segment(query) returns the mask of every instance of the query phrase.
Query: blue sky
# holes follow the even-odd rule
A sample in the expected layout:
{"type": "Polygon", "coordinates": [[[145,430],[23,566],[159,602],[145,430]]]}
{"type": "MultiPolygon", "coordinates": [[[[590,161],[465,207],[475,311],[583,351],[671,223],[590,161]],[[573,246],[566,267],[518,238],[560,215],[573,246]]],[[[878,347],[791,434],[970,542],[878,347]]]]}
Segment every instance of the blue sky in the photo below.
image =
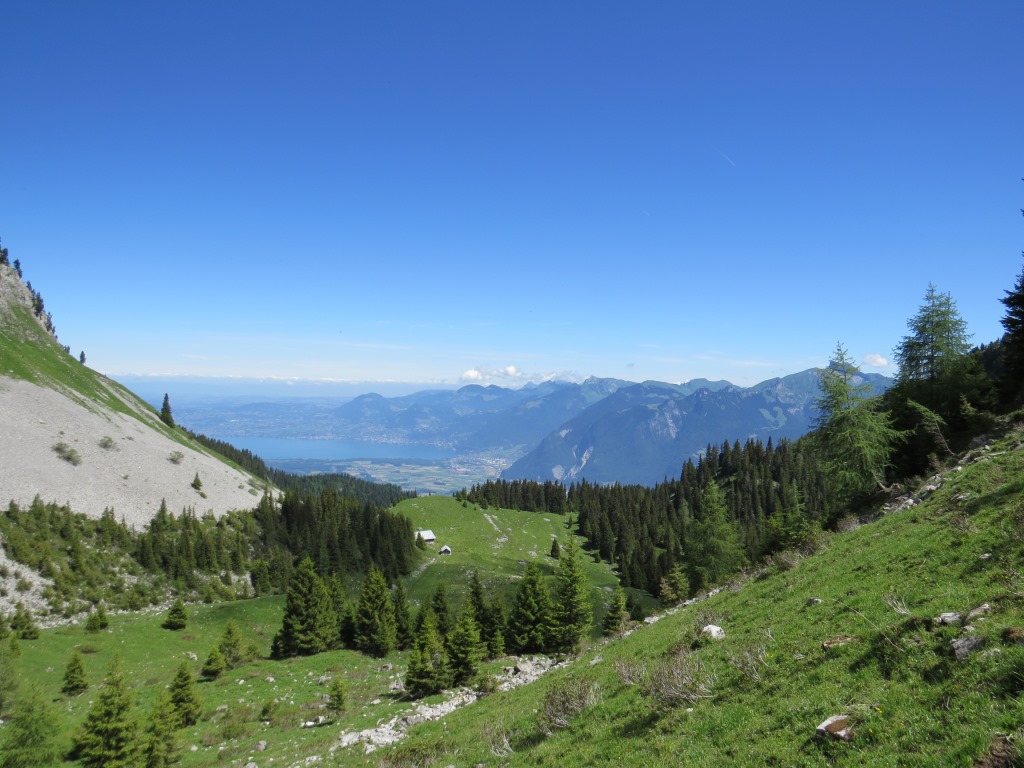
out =
{"type": "Polygon", "coordinates": [[[977,343],[1001,336],[1002,297],[1022,268],[1024,187],[1022,2],[697,3],[519,2],[53,2],[7,3],[1,11],[0,236],[53,313],[60,339],[105,373],[515,385],[550,376],[676,381],[705,377],[748,384],[825,363],[839,340],[867,370],[883,372],[930,282],[952,294],[977,343]]]}

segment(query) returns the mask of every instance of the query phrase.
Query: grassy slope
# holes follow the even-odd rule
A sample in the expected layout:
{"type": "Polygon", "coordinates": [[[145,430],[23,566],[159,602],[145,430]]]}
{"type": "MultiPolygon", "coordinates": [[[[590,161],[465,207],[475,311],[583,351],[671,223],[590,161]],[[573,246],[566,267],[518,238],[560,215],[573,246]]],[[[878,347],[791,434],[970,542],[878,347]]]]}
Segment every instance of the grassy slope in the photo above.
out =
{"type": "Polygon", "coordinates": [[[1021,575],[1024,474],[1024,450],[1014,449],[947,475],[944,486],[922,505],[831,539],[826,551],[684,609],[623,639],[592,650],[578,663],[522,690],[496,694],[438,724],[428,724],[395,751],[390,764],[438,763],[524,765],[801,765],[943,766],[972,764],[985,754],[997,733],[1014,734],[1024,721],[1024,708],[1016,695],[1024,688],[1024,648],[1001,639],[1004,628],[1024,626],[1024,580],[1021,575]],[[658,712],[639,686],[621,682],[615,661],[638,661],[649,668],[679,652],[690,653],[700,626],[710,620],[726,628],[727,639],[691,651],[717,676],[712,698],[658,712]],[[545,692],[572,676],[589,675],[602,688],[601,700],[564,730],[545,738],[535,720],[545,692]],[[975,623],[974,634],[985,640],[984,650],[959,663],[953,658],[949,642],[968,633],[961,627],[934,627],[931,619],[946,611],[966,612],[988,602],[994,612],[975,623]],[[815,739],[815,727],[829,715],[851,713],[856,737],[849,744],[815,739]],[[762,648],[767,658],[754,675],[744,674],[732,663],[746,651],[762,648]],[[495,734],[507,736],[513,752],[498,759],[491,747],[495,734]],[[826,652],[822,643],[842,634],[857,640],[826,652]]]}
{"type": "MultiPolygon", "coordinates": [[[[390,684],[404,675],[407,653],[395,653],[383,661],[348,651],[337,651],[306,658],[252,663],[198,687],[204,702],[204,720],[182,732],[182,767],[220,765],[232,760],[247,761],[259,740],[267,740],[269,749],[259,754],[258,763],[289,765],[301,755],[326,754],[342,730],[362,730],[407,711],[411,703],[390,692],[390,684]],[[349,709],[339,721],[329,726],[305,729],[297,725],[320,714],[327,686],[316,681],[324,675],[343,674],[348,687],[349,709]],[[269,726],[259,716],[265,702],[279,700],[277,713],[269,726]],[[227,715],[215,715],[220,706],[227,706],[227,715]],[[381,671],[386,662],[395,669],[381,671]]],[[[158,688],[167,684],[189,651],[199,658],[189,665],[197,677],[210,648],[218,642],[229,618],[236,619],[246,640],[255,641],[266,655],[280,624],[284,601],[281,596],[190,608],[191,619],[185,631],[173,632],[160,628],[164,613],[113,615],[108,631],[90,634],[80,625],[43,631],[38,641],[20,641],[21,655],[15,660],[20,679],[40,686],[48,698],[59,701],[63,746],[70,746],[71,731],[83,718],[114,655],[120,653],[132,685],[140,718],[145,716],[158,688]],[[80,697],[65,699],[59,694],[64,670],[75,647],[88,651],[85,659],[92,688],[80,697]]],[[[486,510],[502,527],[511,528],[506,544],[492,548],[498,535],[479,509],[465,507],[450,497],[429,497],[404,501],[399,507],[418,525],[428,524],[454,548],[452,557],[425,556],[421,572],[406,581],[412,601],[428,600],[440,582],[445,584],[454,607],[464,603],[470,570],[479,570],[488,592],[512,594],[515,577],[533,549],[549,568],[555,563],[547,556],[552,535],[565,535],[565,517],[506,510],[486,510]]],[[[602,612],[614,578],[606,566],[590,563],[587,571],[594,584],[595,603],[602,612]]],[[[345,764],[367,764],[358,747],[338,754],[345,764]]],[[[502,664],[493,662],[486,669],[496,672],[502,664]]]]}
{"type": "MultiPolygon", "coordinates": [[[[404,653],[386,659],[396,668],[381,672],[381,662],[346,650],[282,662],[258,661],[201,686],[205,719],[183,733],[183,767],[241,763],[254,756],[259,765],[291,765],[314,753],[327,765],[645,765],[924,766],[973,765],[1000,733],[1014,735],[1024,719],[1018,693],[1024,689],[1024,648],[1003,641],[1004,628],[1024,626],[1022,559],[1024,452],[1006,443],[981,460],[947,476],[942,488],[922,505],[830,539],[823,553],[773,567],[765,574],[611,642],[596,640],[576,663],[524,688],[492,695],[439,721],[416,726],[401,745],[365,756],[360,746],[328,754],[339,733],[373,726],[407,710],[409,705],[388,692],[390,681],[404,670],[404,653]],[[634,662],[650,668],[681,653],[699,659],[716,675],[713,696],[691,705],[656,711],[641,686],[621,681],[616,662],[634,662]],[[601,689],[600,701],[566,728],[545,737],[536,721],[546,693],[572,677],[591,677],[601,689]],[[948,643],[966,632],[962,627],[933,627],[931,619],[944,611],[966,611],[988,602],[994,611],[974,626],[986,646],[963,663],[954,660],[948,643]],[[324,674],[344,674],[350,693],[349,711],[336,724],[303,730],[298,723],[317,714],[327,688],[316,681],[324,674]],[[851,713],[856,737],[851,743],[826,743],[814,737],[815,726],[831,714],[851,713]],[[710,621],[725,627],[726,640],[702,646],[695,642],[699,627],[710,621]],[[763,648],[766,662],[748,675],[732,664],[746,652],[763,648]],[[260,720],[264,702],[279,699],[279,712],[268,726],[260,720]],[[830,651],[822,650],[824,641],[845,633],[858,639],[830,651]],[[496,757],[503,736],[513,751],[496,757]],[[253,752],[261,738],[269,742],[266,752],[253,752]]],[[[123,655],[143,715],[158,686],[168,683],[187,650],[197,654],[196,673],[231,615],[265,651],[280,622],[281,597],[194,608],[189,628],[177,634],[159,628],[159,615],[114,616],[110,631],[90,636],[80,626],[46,631],[38,641],[22,641],[18,670],[57,700],[63,671],[73,646],[87,647],[89,674],[95,686],[117,651],[123,655]]],[[[403,510],[454,548],[452,557],[438,557],[408,584],[412,598],[425,599],[443,579],[458,604],[468,569],[490,567],[484,582],[497,586],[534,550],[545,560],[551,534],[565,530],[559,517],[488,509],[511,540],[495,550],[497,533],[480,511],[439,496],[403,502],[403,510]]],[[[94,697],[96,688],[59,706],[65,740],[94,697]]],[[[597,584],[611,583],[609,574],[594,572],[597,584]]]]}

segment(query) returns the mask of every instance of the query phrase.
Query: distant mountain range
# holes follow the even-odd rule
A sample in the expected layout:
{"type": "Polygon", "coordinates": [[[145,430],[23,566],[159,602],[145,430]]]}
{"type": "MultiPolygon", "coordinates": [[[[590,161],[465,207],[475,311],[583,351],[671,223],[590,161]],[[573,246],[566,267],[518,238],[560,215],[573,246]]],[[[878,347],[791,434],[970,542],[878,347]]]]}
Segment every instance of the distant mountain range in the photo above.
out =
{"type": "MultiPolygon", "coordinates": [[[[591,378],[581,383],[548,382],[511,389],[495,386],[470,385],[454,390],[427,390],[391,398],[370,392],[339,404],[338,399],[312,398],[229,403],[221,399],[189,404],[175,412],[191,429],[231,441],[232,436],[308,438],[447,447],[460,454],[498,454],[515,460],[500,475],[507,479],[560,480],[567,483],[584,478],[592,482],[652,484],[678,475],[685,460],[698,455],[708,444],[755,438],[762,441],[799,437],[814,427],[814,402],[818,394],[817,373],[813,369],[743,388],[726,382],[698,379],[682,384],[591,378]]],[[[891,381],[877,374],[863,374],[863,379],[880,393],[891,381]]]]}
{"type": "MultiPolygon", "coordinates": [[[[813,405],[818,395],[818,373],[813,369],[743,388],[724,382],[695,381],[680,385],[651,382],[620,387],[616,391],[551,432],[537,447],[501,473],[505,479],[560,480],[567,484],[582,477],[593,482],[649,485],[679,474],[685,459],[697,456],[710,444],[753,438],[761,441],[797,438],[812,429],[817,415],[813,405]]],[[[863,374],[862,379],[877,392],[883,391],[892,381],[877,374],[863,374]]]]}

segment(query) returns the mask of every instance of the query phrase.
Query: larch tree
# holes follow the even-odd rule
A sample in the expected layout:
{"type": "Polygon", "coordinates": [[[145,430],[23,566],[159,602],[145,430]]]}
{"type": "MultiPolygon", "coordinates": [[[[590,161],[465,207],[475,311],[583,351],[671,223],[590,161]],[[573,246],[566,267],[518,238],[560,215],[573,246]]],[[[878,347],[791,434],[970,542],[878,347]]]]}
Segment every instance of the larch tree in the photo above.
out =
{"type": "Polygon", "coordinates": [[[935,381],[953,364],[969,351],[970,347],[966,323],[960,315],[950,294],[939,293],[934,284],[929,284],[923,303],[916,315],[908,320],[909,334],[903,338],[896,352],[896,360],[899,366],[898,381],[916,380],[935,381]]]}
{"type": "Polygon", "coordinates": [[[143,732],[140,748],[140,765],[144,768],[168,768],[178,762],[181,749],[177,734],[179,719],[170,694],[166,691],[161,691],[156,698],[143,732]]]}
{"type": "Polygon", "coordinates": [[[888,413],[880,408],[881,399],[869,397],[871,387],[863,382],[858,369],[840,342],[827,367],[819,372],[819,396],[815,403],[818,414],[816,438],[829,473],[842,500],[846,501],[875,487],[884,487],[885,474],[897,442],[902,438],[901,432],[893,427],[888,413]]]}
{"type": "Polygon", "coordinates": [[[970,354],[970,335],[952,297],[938,292],[933,285],[929,285],[923,304],[908,322],[908,335],[903,338],[895,353],[899,369],[895,384],[884,396],[890,405],[894,425],[904,432],[907,444],[895,459],[900,474],[910,474],[923,471],[937,459],[935,453],[942,448],[936,439],[936,428],[946,429],[941,442],[947,442],[954,451],[961,447],[961,441],[977,430],[977,410],[988,411],[992,405],[993,386],[982,370],[978,356],[970,354]]]}
{"type": "Polygon", "coordinates": [[[690,585],[693,592],[720,581],[737,570],[743,561],[744,556],[736,528],[730,519],[724,493],[715,481],[711,481],[702,493],[699,513],[690,525],[685,551],[690,585]]]}
{"type": "Polygon", "coordinates": [[[55,714],[39,689],[33,687],[16,705],[0,731],[0,768],[50,768],[61,763],[60,751],[57,745],[57,738],[60,731],[55,714]]]}

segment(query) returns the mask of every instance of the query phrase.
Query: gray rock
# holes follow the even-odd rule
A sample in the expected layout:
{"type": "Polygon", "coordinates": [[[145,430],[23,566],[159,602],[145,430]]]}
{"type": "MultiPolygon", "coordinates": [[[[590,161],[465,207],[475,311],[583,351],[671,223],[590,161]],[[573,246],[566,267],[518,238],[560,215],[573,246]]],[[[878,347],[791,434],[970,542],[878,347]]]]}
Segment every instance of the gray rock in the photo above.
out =
{"type": "Polygon", "coordinates": [[[807,600],[806,605],[808,607],[812,607],[820,604],[824,601],[819,598],[811,598],[807,600]]]}
{"type": "Polygon", "coordinates": [[[266,750],[268,746],[268,742],[265,740],[259,740],[255,746],[255,751],[261,752],[266,750]]]}
{"type": "Polygon", "coordinates": [[[963,617],[960,613],[952,612],[946,612],[933,619],[933,623],[937,625],[952,625],[961,623],[963,621],[963,617]]]}
{"type": "Polygon", "coordinates": [[[993,610],[989,604],[985,603],[970,611],[967,615],[967,621],[971,621],[983,616],[988,615],[993,610]]]}
{"type": "Polygon", "coordinates": [[[975,636],[961,638],[951,641],[950,646],[953,651],[955,656],[958,661],[964,661],[973,653],[981,648],[984,644],[984,638],[975,636]]]}

